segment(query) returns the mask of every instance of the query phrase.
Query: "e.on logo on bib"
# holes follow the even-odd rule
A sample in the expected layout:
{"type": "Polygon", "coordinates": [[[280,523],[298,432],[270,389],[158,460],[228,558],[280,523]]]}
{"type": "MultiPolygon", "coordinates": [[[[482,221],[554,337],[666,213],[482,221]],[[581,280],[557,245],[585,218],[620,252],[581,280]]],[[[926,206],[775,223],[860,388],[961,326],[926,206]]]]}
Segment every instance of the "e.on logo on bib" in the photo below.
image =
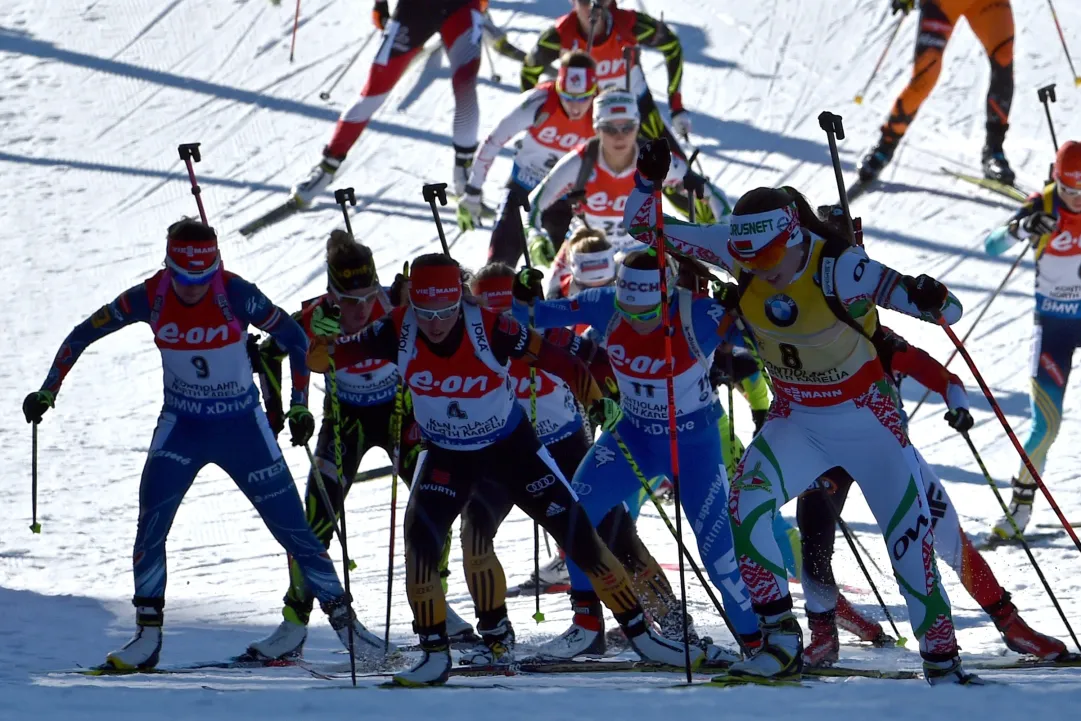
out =
{"type": "Polygon", "coordinates": [[[537,140],[549,147],[558,147],[567,150],[574,148],[586,139],[575,133],[570,133],[560,134],[557,128],[553,126],[545,126],[536,134],[537,140]]]}
{"type": "Polygon", "coordinates": [[[626,61],[622,58],[618,58],[613,60],[604,59],[596,63],[596,73],[598,78],[605,79],[618,76],[623,76],[626,72],[626,61]]]}
{"type": "Polygon", "coordinates": [[[619,196],[612,198],[605,191],[599,191],[588,196],[585,201],[585,205],[592,211],[598,213],[617,213],[622,214],[625,208],[629,196],[619,196]]]}
{"type": "Polygon", "coordinates": [[[214,328],[194,327],[184,332],[180,331],[179,326],[175,323],[167,323],[159,328],[156,335],[157,339],[166,344],[186,343],[192,345],[210,344],[218,340],[227,340],[229,335],[228,325],[223,324],[214,328]]]}
{"type": "Polygon", "coordinates": [[[620,369],[628,369],[635,373],[646,376],[656,376],[663,369],[665,364],[664,360],[645,355],[641,355],[631,358],[627,357],[625,348],[621,345],[609,345],[608,350],[609,359],[614,366],[620,369]]]}
{"type": "Polygon", "coordinates": [[[1050,254],[1058,256],[1071,256],[1081,254],[1081,236],[1076,236],[1068,231],[1063,231],[1054,237],[1049,243],[1048,248],[1050,254]]]}
{"type": "Polygon", "coordinates": [[[463,377],[459,375],[452,375],[436,380],[430,371],[422,371],[411,376],[409,380],[410,387],[420,392],[427,393],[437,391],[442,395],[464,397],[472,396],[477,398],[487,392],[488,378],[484,376],[468,377],[463,377]]]}

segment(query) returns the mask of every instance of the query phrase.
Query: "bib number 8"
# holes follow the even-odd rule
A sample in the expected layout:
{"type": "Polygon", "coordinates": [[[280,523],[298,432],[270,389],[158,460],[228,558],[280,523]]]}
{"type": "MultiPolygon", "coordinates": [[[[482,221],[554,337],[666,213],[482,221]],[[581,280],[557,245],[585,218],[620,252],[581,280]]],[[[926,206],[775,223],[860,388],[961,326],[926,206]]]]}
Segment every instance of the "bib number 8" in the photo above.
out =
{"type": "Polygon", "coordinates": [[[778,346],[781,353],[781,360],[785,367],[797,371],[802,370],[803,366],[798,350],[795,346],[788,344],[782,343],[778,346]]]}

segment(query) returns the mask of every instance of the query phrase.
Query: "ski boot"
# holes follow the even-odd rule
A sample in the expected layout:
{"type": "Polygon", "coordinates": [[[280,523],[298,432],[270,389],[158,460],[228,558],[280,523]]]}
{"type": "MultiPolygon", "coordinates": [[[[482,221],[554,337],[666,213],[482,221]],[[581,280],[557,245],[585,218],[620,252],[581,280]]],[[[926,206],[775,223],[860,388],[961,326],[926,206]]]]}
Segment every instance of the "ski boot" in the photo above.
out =
{"type": "Polygon", "coordinates": [[[434,633],[420,635],[420,647],[424,655],[419,662],[407,671],[397,673],[393,677],[393,682],[398,685],[409,687],[419,687],[445,684],[449,677],[451,666],[451,658],[448,641],[445,631],[439,630],[434,633]]]}
{"type": "Polygon", "coordinates": [[[459,616],[448,603],[446,616],[447,632],[448,639],[451,644],[475,642],[480,640],[474,631],[473,626],[459,616]]]}
{"type": "MultiPolygon", "coordinates": [[[[1031,517],[1033,503],[1037,486],[1028,486],[1020,484],[1016,477],[1011,482],[1013,491],[1010,503],[1008,508],[1009,514],[1018,530],[1024,531],[1031,517]]],[[[1017,536],[1008,516],[1003,516],[992,528],[992,534],[1002,540],[1015,540],[1017,536]]]]}
{"type": "Polygon", "coordinates": [[[802,631],[794,615],[790,610],[776,616],[762,617],[760,622],[764,636],[762,649],[750,657],[729,666],[727,677],[752,677],[765,680],[776,680],[799,679],[802,673],[803,661],[803,650],[802,631]]]}
{"type": "Polygon", "coordinates": [[[874,647],[889,647],[896,644],[896,639],[886,633],[880,624],[869,619],[860,614],[842,594],[838,593],[836,611],[837,625],[842,629],[856,636],[862,641],[871,643],[874,647]]]}
{"type": "Polygon", "coordinates": [[[858,164],[858,175],[860,183],[867,184],[877,179],[881,172],[891,160],[901,138],[886,131],[883,131],[877,144],[871,148],[858,164]]]}
{"type": "MultiPolygon", "coordinates": [[[[684,666],[688,649],[681,641],[668,640],[652,629],[643,614],[639,614],[621,625],[631,647],[642,660],[680,667],[684,666]]],[[[696,669],[705,659],[705,654],[701,648],[690,646],[689,651],[691,668],[696,669]]]]}
{"type": "Polygon", "coordinates": [[[540,569],[539,577],[535,572],[529,580],[521,584],[515,589],[509,590],[507,596],[511,597],[532,595],[538,592],[542,594],[553,593],[562,593],[570,590],[570,579],[565,560],[561,554],[554,558],[546,565],[540,569]]]}
{"type": "Polygon", "coordinates": [[[320,163],[313,168],[307,178],[294,185],[291,191],[291,198],[298,208],[303,210],[310,207],[315,197],[324,191],[331,183],[344,158],[335,158],[325,154],[324,149],[324,156],[320,163]]]}
{"type": "MultiPolygon", "coordinates": [[[[335,631],[344,647],[350,650],[350,636],[352,636],[352,652],[355,659],[370,661],[379,660],[384,657],[384,641],[371,633],[356,617],[347,597],[343,596],[329,603],[321,605],[328,617],[331,625],[335,631]]],[[[392,653],[397,650],[392,644],[388,652],[392,653]]]]}
{"type": "Polygon", "coordinates": [[[307,635],[307,624],[285,618],[279,625],[268,637],[250,644],[245,655],[255,660],[269,661],[276,660],[289,660],[298,659],[302,657],[307,635]]]}
{"type": "Polygon", "coordinates": [[[1014,185],[1015,175],[1004,154],[1003,145],[1006,132],[1009,126],[997,123],[988,123],[986,140],[982,153],[982,165],[985,178],[996,181],[1008,186],[1014,185]]]}
{"type": "Polygon", "coordinates": [[[153,669],[158,663],[163,640],[162,633],[164,603],[162,599],[137,599],[136,603],[144,602],[154,603],[152,606],[136,605],[137,630],[132,639],[120,649],[107,654],[105,666],[120,670],[153,669]]]}
{"type": "Polygon", "coordinates": [[[823,668],[833,666],[839,659],[839,642],[836,611],[832,610],[820,613],[807,610],[808,621],[811,634],[811,641],[805,648],[803,652],[803,662],[805,666],[812,668],[823,668]]]}
{"type": "Polygon", "coordinates": [[[466,186],[468,183],[473,162],[473,158],[478,146],[465,147],[454,144],[455,159],[452,177],[452,186],[451,191],[456,198],[460,198],[464,195],[466,186]]]}
{"type": "Polygon", "coordinates": [[[984,609],[991,617],[1009,649],[1020,654],[1033,656],[1042,661],[1055,660],[1067,653],[1066,645],[1060,640],[1037,632],[1027,625],[1021,617],[1008,592],[1004,592],[1002,600],[984,609]]]}
{"type": "Polygon", "coordinates": [[[592,592],[571,592],[573,615],[571,627],[558,637],[539,646],[537,656],[548,659],[568,660],[583,655],[603,655],[607,649],[602,606],[597,596],[592,592]]]}
{"type": "Polygon", "coordinates": [[[955,655],[951,658],[943,661],[937,661],[923,660],[924,677],[928,684],[933,686],[950,684],[965,685],[985,685],[985,681],[976,675],[965,672],[960,657],[955,655]]]}
{"type": "Polygon", "coordinates": [[[515,634],[512,624],[506,616],[504,607],[504,616],[490,628],[485,628],[478,624],[481,640],[474,648],[462,652],[460,660],[461,665],[509,665],[514,662],[515,634]]]}

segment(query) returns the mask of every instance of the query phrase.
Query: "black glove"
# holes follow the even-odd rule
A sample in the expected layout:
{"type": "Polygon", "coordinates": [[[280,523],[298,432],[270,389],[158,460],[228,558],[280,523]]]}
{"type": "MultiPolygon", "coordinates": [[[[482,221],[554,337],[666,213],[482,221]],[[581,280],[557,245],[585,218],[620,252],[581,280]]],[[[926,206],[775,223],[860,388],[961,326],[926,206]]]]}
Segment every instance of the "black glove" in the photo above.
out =
{"type": "Polygon", "coordinates": [[[388,20],[390,16],[389,5],[387,0],[376,0],[372,10],[372,21],[376,28],[381,31],[385,29],[388,20]]]}
{"type": "Polygon", "coordinates": [[[391,304],[396,307],[404,305],[407,299],[403,294],[405,287],[408,282],[408,260],[403,267],[403,273],[396,274],[393,282],[388,292],[388,294],[391,304]]]}
{"type": "Polygon", "coordinates": [[[739,309],[739,289],[737,285],[733,283],[718,283],[714,285],[713,299],[727,311],[733,311],[739,309]]]}
{"type": "Polygon", "coordinates": [[[1021,227],[1030,237],[1030,241],[1034,244],[1038,243],[1041,236],[1053,233],[1057,228],[1058,224],[1056,218],[1043,212],[1037,212],[1024,218],[1021,223],[1021,227]]]}
{"type": "Polygon", "coordinates": [[[261,337],[257,334],[249,334],[247,341],[246,348],[250,363],[254,372],[259,373],[264,371],[264,364],[263,355],[260,348],[261,337]]]}
{"type": "Polygon", "coordinates": [[[664,136],[656,139],[645,142],[640,148],[637,161],[637,170],[642,176],[656,185],[663,183],[667,176],[671,162],[671,153],[668,142],[664,136]]]}
{"type": "Polygon", "coordinates": [[[962,434],[966,434],[974,426],[974,420],[967,408],[959,408],[948,411],[943,417],[951,427],[962,434]]]}
{"type": "Polygon", "coordinates": [[[314,434],[315,426],[314,418],[309,409],[305,406],[297,404],[292,406],[290,410],[286,415],[289,425],[291,436],[291,442],[293,446],[301,446],[306,444],[314,434]]]}
{"type": "Polygon", "coordinates": [[[896,14],[900,12],[906,15],[914,8],[915,0],[892,0],[891,4],[892,10],[892,14],[896,14]]]}
{"type": "Polygon", "coordinates": [[[29,393],[24,400],[22,408],[27,423],[40,423],[45,412],[50,408],[54,407],[55,395],[53,392],[44,390],[29,393]]]}
{"type": "Polygon", "coordinates": [[[704,197],[706,182],[705,178],[692,170],[688,169],[687,173],[683,179],[683,185],[689,197],[701,199],[704,197]]]}
{"type": "Polygon", "coordinates": [[[761,430],[768,417],[769,413],[769,409],[761,410],[752,410],[751,412],[755,428],[754,434],[757,435],[761,430]]]}
{"type": "Polygon", "coordinates": [[[948,290],[944,284],[925,274],[916,277],[904,276],[902,282],[907,292],[909,300],[922,312],[936,314],[940,312],[948,299],[948,290]]]}
{"type": "Polygon", "coordinates": [[[527,304],[532,304],[536,298],[543,298],[543,289],[541,283],[543,276],[542,272],[533,268],[524,268],[515,276],[512,288],[512,294],[515,299],[527,304]]]}

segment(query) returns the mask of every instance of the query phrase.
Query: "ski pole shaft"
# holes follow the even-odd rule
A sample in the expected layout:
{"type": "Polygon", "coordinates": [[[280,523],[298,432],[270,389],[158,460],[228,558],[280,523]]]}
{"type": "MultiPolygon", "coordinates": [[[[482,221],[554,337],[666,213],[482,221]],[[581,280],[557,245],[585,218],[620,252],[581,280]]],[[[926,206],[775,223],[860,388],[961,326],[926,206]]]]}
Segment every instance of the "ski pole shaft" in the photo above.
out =
{"type": "Polygon", "coordinates": [[[856,233],[849,205],[840,162],[837,144],[837,140],[843,140],[845,136],[841,116],[825,111],[819,115],[819,126],[824,130],[827,136],[831,158],[839,194],[840,203],[845,216],[845,220],[851,242],[856,243],[856,233]]]}
{"type": "Polygon", "coordinates": [[[502,78],[501,77],[497,70],[493,60],[491,50],[488,43],[482,38],[481,44],[483,45],[486,57],[491,70],[491,76],[494,83],[501,83],[502,78]]]}
{"type": "MultiPolygon", "coordinates": [[[[996,297],[1005,287],[1013,273],[1019,265],[1031,246],[1026,244],[1020,254],[1015,260],[999,285],[988,298],[980,312],[961,340],[961,344],[965,344],[979,323],[996,297]]],[[[919,409],[929,396],[931,392],[928,388],[908,417],[910,422],[919,409]]],[[[955,347],[943,365],[944,368],[948,367],[959,351],[955,347]]]]}
{"type": "Polygon", "coordinates": [[[884,62],[894,41],[898,35],[905,16],[901,16],[895,24],[890,34],[886,44],[874,67],[870,76],[860,92],[854,98],[854,102],[858,105],[863,103],[864,97],[884,62]]]}
{"type": "Polygon", "coordinates": [[[335,361],[331,355],[329,362],[328,382],[333,424],[335,467],[338,483],[342,493],[343,502],[340,517],[340,540],[342,548],[343,560],[344,589],[347,601],[350,605],[349,618],[350,627],[348,648],[350,657],[350,664],[352,683],[356,687],[355,631],[354,633],[351,602],[349,557],[347,543],[347,535],[346,512],[344,503],[346,490],[343,465],[341,434],[341,414],[335,361]]]}
{"type": "Polygon", "coordinates": [[[437,198],[442,206],[447,206],[446,183],[436,183],[434,184],[425,184],[422,189],[423,198],[430,206],[438,232],[438,236],[441,242],[443,253],[450,257],[449,249],[441,220],[435,204],[437,198]]]}
{"type": "Polygon", "coordinates": [[[334,90],[356,62],[372,39],[380,32],[376,29],[373,29],[365,40],[357,50],[347,65],[342,70],[328,89],[320,93],[320,99],[326,101],[330,99],[331,95],[334,90]]]}
{"type": "Polygon", "coordinates": [[[1081,542],[1047,487],[1010,426],[1000,406],[988,387],[966,348],[940,314],[937,320],[960,354],[965,361],[1004,429],[1015,449],[1019,454],[1024,465],[1036,483],[1076,547],[1081,553],[1081,542]]]}
{"type": "Polygon", "coordinates": [[[1038,89],[1038,97],[1044,108],[1054,148],[1057,154],[1059,147],[1056,135],[1053,120],[1050,111],[1050,104],[1057,101],[1055,90],[1055,84],[1053,83],[1038,89]]]}
{"type": "Polygon", "coordinates": [[[1081,76],[1078,76],[1073,63],[1065,37],[1054,5],[1053,0],[1048,0],[1048,4],[1069,66],[1072,77],[1073,76],[1075,86],[1081,86],[1081,76]]]}
{"type": "Polygon", "coordinates": [[[394,569],[396,522],[397,489],[400,464],[402,421],[404,413],[404,385],[400,380],[395,394],[394,409],[391,428],[394,440],[394,455],[392,459],[391,498],[388,551],[387,595],[384,643],[384,652],[389,653],[389,642],[392,606],[392,596],[394,569]]]}
{"type": "Polygon", "coordinates": [[[38,422],[32,422],[32,454],[31,465],[32,487],[32,524],[29,526],[32,533],[39,534],[42,529],[37,519],[38,473],[37,474],[38,442],[38,422]]]}
{"type": "Polygon", "coordinates": [[[641,485],[644,495],[650,499],[662,520],[677,543],[681,558],[685,558],[687,562],[703,587],[718,613],[736,640],[744,654],[748,654],[748,650],[745,646],[743,641],[724,609],[723,605],[717,597],[709,580],[684,545],[672,522],[660,501],[655,495],[652,487],[634,458],[632,453],[623,440],[616,429],[609,432],[641,485]]]}
{"type": "Polygon", "coordinates": [[[591,54],[594,45],[596,26],[599,21],[599,17],[603,11],[603,7],[600,0],[592,0],[590,11],[590,15],[589,30],[587,42],[587,54],[591,54]]]}
{"type": "Polygon", "coordinates": [[[1031,564],[1071,637],[1079,651],[1081,651],[1081,645],[1049,583],[1038,564],[1027,541],[1024,539],[1022,530],[1018,527],[1007,505],[985,465],[968,432],[961,432],[961,434],[972,453],[977,463],[1015,535],[1019,540],[1031,564]]]}
{"type": "Polygon", "coordinates": [[[209,225],[204,207],[201,198],[201,189],[197,182],[194,171],[193,164],[201,161],[201,156],[199,148],[200,143],[187,143],[178,145],[178,152],[181,159],[185,162],[191,185],[192,193],[196,200],[201,220],[204,224],[209,225]]]}
{"type": "Polygon", "coordinates": [[[348,203],[355,207],[356,203],[354,188],[350,187],[335,190],[334,196],[337,204],[341,207],[347,231],[350,237],[354,237],[347,205],[348,203]]]}
{"type": "MultiPolygon", "coordinates": [[[[680,470],[674,381],[673,324],[669,315],[669,309],[666,253],[663,231],[664,226],[661,189],[657,187],[654,192],[654,201],[657,220],[657,253],[661,299],[661,313],[664,332],[664,346],[666,370],[667,407],[670,447],[672,484],[674,489],[677,537],[682,545],[682,513],[680,483],[680,470]]],[[[685,565],[683,555],[679,555],[679,572],[682,609],[682,627],[685,650],[685,667],[688,685],[692,681],[686,596],[685,565]]]]}
{"type": "Polygon", "coordinates": [[[296,0],[296,4],[293,29],[292,34],[290,53],[289,62],[292,63],[294,62],[295,51],[300,11],[300,0],[296,0]]]}

